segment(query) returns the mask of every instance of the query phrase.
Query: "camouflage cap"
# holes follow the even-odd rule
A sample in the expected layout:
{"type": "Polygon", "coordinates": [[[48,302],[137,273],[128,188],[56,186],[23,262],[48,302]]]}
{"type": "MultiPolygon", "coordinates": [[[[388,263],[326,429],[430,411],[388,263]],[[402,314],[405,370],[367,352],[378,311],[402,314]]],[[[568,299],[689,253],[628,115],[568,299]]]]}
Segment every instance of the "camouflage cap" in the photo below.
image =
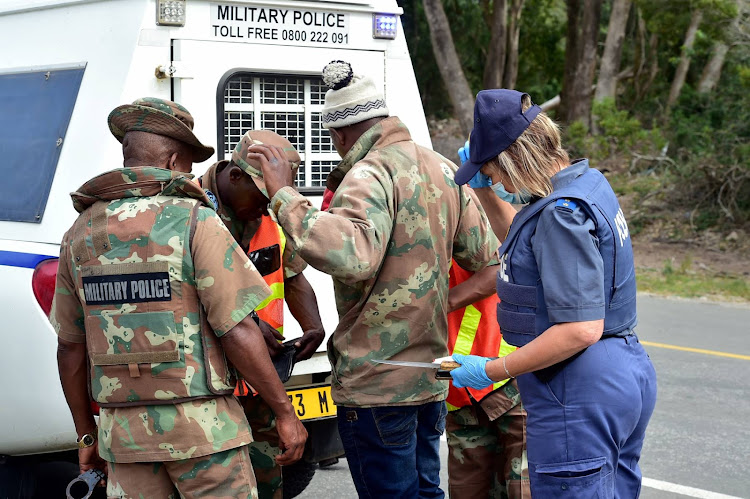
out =
{"type": "Polygon", "coordinates": [[[193,132],[194,122],[193,117],[186,108],[175,102],[164,99],[148,97],[138,99],[131,104],[121,105],[114,109],[108,116],[108,123],[110,130],[117,140],[122,142],[124,135],[129,131],[141,131],[169,137],[190,145],[194,151],[194,162],[203,162],[214,154],[214,148],[201,143],[193,132]]]}
{"type": "Polygon", "coordinates": [[[251,177],[258,188],[267,198],[268,196],[259,162],[253,161],[247,161],[248,148],[254,144],[261,144],[278,146],[284,150],[287,160],[291,163],[292,169],[295,175],[300,163],[300,156],[292,144],[285,138],[269,130],[251,130],[245,133],[232,152],[232,162],[241,168],[251,177]]]}

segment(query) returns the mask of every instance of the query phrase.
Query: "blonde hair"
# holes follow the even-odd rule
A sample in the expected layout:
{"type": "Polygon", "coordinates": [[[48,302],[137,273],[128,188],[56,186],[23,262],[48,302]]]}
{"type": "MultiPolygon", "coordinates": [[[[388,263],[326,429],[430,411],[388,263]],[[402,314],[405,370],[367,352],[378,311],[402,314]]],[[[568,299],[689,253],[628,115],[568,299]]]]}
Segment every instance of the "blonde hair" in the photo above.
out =
{"type": "MultiPolygon", "coordinates": [[[[560,168],[560,164],[566,165],[570,163],[567,152],[562,148],[560,129],[558,125],[543,112],[540,112],[515,142],[497,156],[485,164],[489,169],[508,175],[511,183],[517,192],[525,191],[534,196],[545,197],[551,194],[553,189],[550,179],[560,168]]],[[[524,112],[532,105],[529,95],[523,95],[522,108],[524,112]]]]}

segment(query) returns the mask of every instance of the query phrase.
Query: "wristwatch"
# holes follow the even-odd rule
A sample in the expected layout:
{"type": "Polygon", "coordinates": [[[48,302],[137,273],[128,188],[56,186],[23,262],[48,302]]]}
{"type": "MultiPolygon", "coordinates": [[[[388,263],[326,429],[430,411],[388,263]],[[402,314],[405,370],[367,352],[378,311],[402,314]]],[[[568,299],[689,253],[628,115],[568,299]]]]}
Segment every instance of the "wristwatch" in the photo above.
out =
{"type": "Polygon", "coordinates": [[[92,433],[87,433],[78,438],[77,442],[79,449],[90,447],[94,445],[97,439],[96,435],[92,433]]]}

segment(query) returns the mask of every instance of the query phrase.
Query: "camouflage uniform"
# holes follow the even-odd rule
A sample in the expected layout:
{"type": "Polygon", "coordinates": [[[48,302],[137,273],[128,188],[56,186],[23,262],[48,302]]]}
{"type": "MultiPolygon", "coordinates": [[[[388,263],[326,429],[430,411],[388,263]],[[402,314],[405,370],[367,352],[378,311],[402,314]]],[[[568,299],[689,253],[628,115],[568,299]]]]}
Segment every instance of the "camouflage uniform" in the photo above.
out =
{"type": "MultiPolygon", "coordinates": [[[[249,446],[250,456],[258,486],[259,499],[282,499],[282,468],[276,463],[275,456],[281,453],[274,413],[262,397],[257,394],[239,397],[252,431],[254,439],[249,446]]],[[[211,192],[217,213],[243,251],[247,252],[251,241],[260,224],[260,219],[246,222],[237,218],[231,208],[222,202],[216,180],[217,171],[227,166],[228,161],[224,160],[212,165],[201,178],[203,189],[211,192]]],[[[286,244],[283,255],[284,277],[289,278],[301,273],[307,264],[297,256],[291,245],[286,244]]]]}
{"type": "MultiPolygon", "coordinates": [[[[212,202],[214,203],[217,213],[241,248],[246,252],[252,239],[260,224],[260,219],[246,222],[237,218],[229,206],[225,205],[221,200],[216,182],[216,173],[228,164],[228,160],[223,160],[212,165],[201,178],[202,187],[213,194],[212,202]]],[[[284,277],[289,278],[303,272],[307,265],[290,244],[286,244],[283,255],[284,277]]]]}
{"type": "Polygon", "coordinates": [[[371,359],[389,359],[431,362],[435,358],[447,355],[447,316],[448,278],[451,257],[468,270],[477,271],[489,264],[498,264],[495,253],[499,245],[471,190],[457,186],[453,180],[456,166],[448,160],[415,144],[404,124],[395,116],[381,121],[362,135],[328,178],[327,185],[335,193],[328,212],[318,210],[305,198],[289,186],[279,190],[271,201],[271,207],[295,248],[307,263],[333,277],[340,322],[329,342],[329,357],[333,367],[332,395],[339,406],[368,407],[423,404],[446,399],[447,383],[435,380],[434,373],[425,370],[373,363],[371,359]]]}
{"type": "Polygon", "coordinates": [[[526,413],[522,406],[516,382],[512,380],[487,396],[480,402],[449,412],[446,421],[446,433],[449,450],[448,459],[449,487],[450,496],[454,498],[476,498],[487,497],[495,499],[522,499],[531,497],[526,450],[526,413]]]}
{"type": "MultiPolygon", "coordinates": [[[[244,448],[252,439],[242,408],[232,395],[224,354],[217,350],[218,338],[244,319],[269,293],[267,286],[213,211],[201,205],[210,203],[201,189],[186,175],[158,168],[140,167],[114,170],[95,177],[73,194],[74,205],[81,216],[63,239],[56,292],[50,319],[60,337],[71,342],[92,342],[91,324],[84,311],[89,307],[80,284],[81,261],[73,258],[83,249],[97,256],[90,263],[99,268],[169,261],[171,267],[180,263],[182,280],[173,284],[174,316],[183,318],[171,326],[181,332],[179,342],[185,378],[173,388],[186,391],[187,398],[175,398],[173,393],[158,389],[160,383],[168,383],[163,374],[181,362],[135,363],[135,377],[148,376],[155,393],[130,394],[126,406],[108,406],[109,397],[118,397],[119,383],[117,379],[97,387],[96,380],[101,380],[100,366],[92,365],[92,391],[100,402],[104,400],[99,419],[99,452],[114,471],[109,484],[109,494],[113,497],[135,496],[151,482],[163,481],[165,472],[183,496],[198,491],[208,497],[258,497],[255,482],[244,448]],[[178,255],[180,229],[173,222],[185,204],[194,208],[192,237],[178,255]],[[187,361],[201,354],[201,349],[220,352],[223,364],[207,364],[212,372],[200,372],[201,364],[187,365],[187,361]],[[190,399],[194,389],[203,383],[216,384],[230,387],[229,395],[216,395],[190,399]],[[207,492],[207,483],[221,483],[230,478],[220,493],[207,492]],[[191,301],[181,301],[191,294],[196,295],[203,310],[189,308],[191,301]],[[153,475],[148,478],[139,470],[150,469],[153,475]],[[136,405],[138,400],[163,402],[136,405]],[[107,227],[103,234],[91,228],[107,227]],[[93,246],[102,242],[109,250],[93,246]],[[102,213],[98,221],[89,215],[102,213]]],[[[146,337],[156,349],[164,340],[150,330],[127,329],[128,305],[122,305],[118,321],[101,326],[111,338],[109,355],[126,354],[134,347],[129,341],[135,337],[146,337]]],[[[144,310],[167,310],[171,301],[147,302],[144,310]]]]}
{"type": "Polygon", "coordinates": [[[122,498],[131,497],[160,499],[164,498],[175,499],[179,497],[212,498],[221,498],[258,497],[256,490],[247,484],[254,483],[253,469],[251,465],[247,445],[200,457],[176,461],[120,464],[109,462],[108,467],[108,478],[107,495],[111,498],[122,498]]]}

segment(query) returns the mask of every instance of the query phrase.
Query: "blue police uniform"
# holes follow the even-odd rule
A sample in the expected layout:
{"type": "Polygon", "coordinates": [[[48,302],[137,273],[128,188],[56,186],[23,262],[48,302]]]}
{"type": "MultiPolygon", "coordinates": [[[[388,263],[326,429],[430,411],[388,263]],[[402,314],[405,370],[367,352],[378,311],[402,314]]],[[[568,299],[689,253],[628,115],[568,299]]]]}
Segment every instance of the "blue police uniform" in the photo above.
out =
{"type": "Polygon", "coordinates": [[[517,377],[522,399],[528,412],[527,435],[529,468],[533,498],[637,497],[640,491],[641,473],[638,464],[646,427],[654,408],[656,397],[655,370],[633,331],[636,321],[636,291],[632,249],[626,222],[614,192],[602,174],[589,166],[587,160],[579,160],[552,177],[553,192],[550,196],[533,201],[516,216],[501,250],[502,256],[497,288],[501,302],[498,306],[498,320],[505,340],[513,346],[523,346],[557,323],[604,320],[604,332],[601,340],[573,357],[551,367],[517,377]]]}

